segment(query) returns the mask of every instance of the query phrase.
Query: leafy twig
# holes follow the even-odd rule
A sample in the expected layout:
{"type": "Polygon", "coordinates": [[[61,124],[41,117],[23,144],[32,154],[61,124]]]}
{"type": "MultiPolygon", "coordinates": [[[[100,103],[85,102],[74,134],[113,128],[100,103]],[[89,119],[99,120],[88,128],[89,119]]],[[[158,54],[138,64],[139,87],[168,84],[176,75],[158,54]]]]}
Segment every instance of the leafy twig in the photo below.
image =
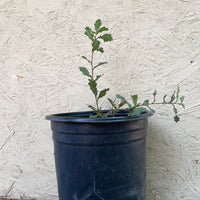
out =
{"type": "Polygon", "coordinates": [[[178,111],[176,107],[177,106],[183,106],[181,107],[185,108],[185,106],[183,102],[184,100],[184,96],[179,97],[180,90],[179,86],[176,91],[173,92],[169,101],[166,101],[166,99],[167,95],[164,95],[163,100],[162,102],[156,102],[156,97],[157,93],[156,89],[155,92],[153,94],[153,100],[151,103],[150,100],[146,100],[142,103],[138,103],[138,95],[131,95],[131,96],[133,104],[132,106],[125,98],[120,95],[116,95],[117,98],[121,100],[121,104],[123,101],[127,106],[128,104],[128,108],[125,109],[129,111],[129,116],[136,116],[141,114],[146,111],[146,109],[142,107],[144,106],[147,107],[150,111],[154,113],[155,112],[154,109],[151,108],[152,105],[171,105],[173,109],[174,115],[174,121],[178,122],[180,119],[178,115],[178,111]]]}
{"type": "Polygon", "coordinates": [[[112,41],[112,37],[111,34],[105,33],[107,34],[101,34],[101,33],[109,30],[108,28],[100,26],[102,25],[102,23],[100,19],[99,19],[95,22],[94,27],[95,30],[93,30],[89,27],[86,27],[85,30],[85,34],[91,41],[91,48],[92,46],[91,55],[91,59],[89,59],[85,56],[82,56],[82,58],[86,60],[90,65],[90,73],[86,67],[81,67],[79,68],[83,75],[89,77],[88,82],[89,87],[90,85],[90,89],[94,95],[96,106],[96,107],[89,105],[89,109],[90,108],[97,113],[95,114],[99,117],[105,117],[102,112],[99,106],[99,99],[100,99],[106,95],[106,94],[109,90],[109,88],[106,88],[100,91],[98,91],[97,86],[97,81],[104,75],[97,75],[96,78],[94,73],[96,68],[101,66],[102,65],[107,64],[107,62],[100,62],[96,65],[94,65],[94,54],[98,52],[103,53],[104,51],[102,47],[99,45],[101,44],[100,40],[104,41],[105,42],[112,41]]]}

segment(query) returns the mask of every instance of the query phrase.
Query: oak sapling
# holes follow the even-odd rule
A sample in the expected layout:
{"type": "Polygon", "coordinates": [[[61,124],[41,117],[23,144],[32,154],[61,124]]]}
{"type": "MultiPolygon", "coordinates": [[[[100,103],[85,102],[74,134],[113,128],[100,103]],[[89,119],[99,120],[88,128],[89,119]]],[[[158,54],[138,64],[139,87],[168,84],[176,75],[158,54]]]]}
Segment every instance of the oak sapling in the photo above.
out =
{"type": "Polygon", "coordinates": [[[103,75],[104,74],[95,75],[94,73],[97,68],[103,65],[107,64],[107,62],[100,62],[96,64],[94,62],[94,54],[98,52],[103,53],[104,51],[103,47],[101,47],[101,42],[107,42],[112,41],[112,37],[111,34],[107,33],[108,29],[107,27],[101,25],[103,24],[99,18],[95,23],[94,26],[94,30],[93,30],[89,27],[85,27],[85,35],[90,39],[91,43],[91,57],[90,59],[85,56],[81,57],[86,60],[89,63],[90,67],[90,73],[89,70],[85,67],[81,67],[79,68],[82,73],[89,78],[88,80],[88,84],[95,98],[96,106],[89,105],[88,107],[97,113],[96,114],[96,115],[92,117],[102,117],[104,116],[102,112],[102,110],[99,105],[99,100],[104,97],[109,89],[109,88],[102,89],[101,91],[98,91],[97,86],[97,82],[103,75]]]}
{"type": "Polygon", "coordinates": [[[176,91],[173,92],[169,100],[166,100],[168,95],[164,95],[162,102],[156,102],[157,91],[155,90],[153,93],[153,100],[147,99],[140,103],[138,101],[138,95],[136,94],[130,96],[133,103],[129,103],[126,98],[118,94],[114,100],[107,98],[110,105],[110,112],[104,113],[102,108],[100,107],[99,102],[101,98],[105,97],[110,88],[105,88],[99,91],[98,88],[98,81],[104,74],[95,74],[95,70],[103,65],[107,64],[107,62],[102,62],[94,63],[94,55],[97,53],[104,53],[104,49],[101,45],[102,42],[109,42],[113,40],[112,35],[108,33],[109,29],[107,27],[103,26],[101,20],[99,19],[94,23],[94,27],[93,31],[88,25],[85,29],[85,34],[91,42],[91,57],[87,59],[86,55],[81,57],[89,64],[89,70],[85,67],[81,67],[79,68],[83,75],[87,76],[88,80],[88,84],[92,93],[93,93],[95,100],[95,106],[91,105],[87,106],[91,109],[97,114],[90,116],[92,118],[98,118],[115,117],[118,111],[123,108],[128,111],[128,116],[132,117],[143,114],[148,110],[155,113],[151,106],[156,105],[168,105],[172,106],[174,114],[174,121],[178,122],[180,119],[178,115],[178,111],[176,106],[181,106],[185,109],[185,105],[183,104],[184,96],[180,96],[180,89],[178,86],[176,91]]]}

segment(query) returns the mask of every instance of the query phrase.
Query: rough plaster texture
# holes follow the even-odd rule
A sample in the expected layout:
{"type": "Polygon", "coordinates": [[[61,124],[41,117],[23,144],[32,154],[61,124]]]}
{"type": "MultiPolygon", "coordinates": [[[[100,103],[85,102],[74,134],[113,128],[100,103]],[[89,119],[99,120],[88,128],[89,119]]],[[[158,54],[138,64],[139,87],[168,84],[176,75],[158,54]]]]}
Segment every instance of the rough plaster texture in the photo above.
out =
{"type": "MultiPolygon", "coordinates": [[[[52,142],[49,123],[43,119],[46,114],[52,113],[83,110],[87,109],[86,104],[94,102],[87,86],[86,80],[79,72],[78,67],[86,63],[80,60],[80,55],[87,55],[90,47],[87,39],[83,36],[84,26],[91,24],[98,18],[102,18],[105,25],[109,26],[114,37],[114,41],[105,46],[105,55],[95,57],[102,61],[108,60],[109,64],[102,69],[105,75],[99,86],[112,88],[109,94],[112,98],[117,92],[127,96],[132,93],[138,93],[144,100],[156,87],[161,97],[165,93],[170,94],[179,84],[183,93],[186,97],[186,110],[180,112],[182,118],[180,123],[175,124],[172,119],[172,112],[167,108],[157,107],[157,112],[149,121],[149,130],[147,148],[147,200],[200,200],[200,194],[200,103],[200,0],[194,0],[72,0],[0,0],[0,123],[0,196],[5,196],[55,200],[57,195],[52,142]]],[[[101,103],[106,106],[105,102],[101,103]]]]}

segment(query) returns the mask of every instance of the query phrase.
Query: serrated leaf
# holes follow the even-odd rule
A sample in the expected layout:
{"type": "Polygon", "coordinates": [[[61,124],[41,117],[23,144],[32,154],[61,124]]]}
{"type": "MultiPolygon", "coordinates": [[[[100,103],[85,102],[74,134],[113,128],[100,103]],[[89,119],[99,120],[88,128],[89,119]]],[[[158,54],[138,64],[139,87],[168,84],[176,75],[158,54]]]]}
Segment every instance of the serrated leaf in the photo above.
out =
{"type": "Polygon", "coordinates": [[[132,107],[130,103],[128,103],[126,99],[122,96],[118,94],[117,93],[116,98],[117,98],[121,100],[121,101],[126,103],[129,107],[130,109],[132,107]]]}
{"type": "Polygon", "coordinates": [[[87,27],[85,29],[85,35],[88,36],[89,39],[93,41],[94,35],[94,34],[91,28],[87,27]]]}
{"type": "Polygon", "coordinates": [[[83,56],[81,57],[84,59],[90,63],[92,63],[90,61],[87,57],[83,56]]]}
{"type": "Polygon", "coordinates": [[[96,112],[96,108],[94,106],[90,105],[88,105],[88,109],[89,108],[96,112]]]}
{"type": "Polygon", "coordinates": [[[97,34],[103,32],[104,31],[108,31],[109,29],[105,27],[100,28],[97,32],[97,34]]]}
{"type": "Polygon", "coordinates": [[[100,44],[100,40],[99,42],[97,39],[95,39],[92,44],[93,50],[94,51],[98,49],[100,44]]]}
{"type": "Polygon", "coordinates": [[[131,95],[132,100],[134,105],[136,106],[137,104],[138,99],[138,95],[131,95]]]}
{"type": "Polygon", "coordinates": [[[113,39],[111,35],[112,34],[105,34],[99,37],[99,38],[103,39],[104,42],[112,41],[113,39]]]}
{"type": "Polygon", "coordinates": [[[88,85],[89,85],[91,90],[94,95],[97,95],[98,92],[96,87],[97,85],[96,81],[94,80],[89,79],[89,81],[88,85]]]}
{"type": "Polygon", "coordinates": [[[94,66],[94,69],[102,65],[107,64],[109,63],[107,62],[100,62],[98,65],[94,66]]]}
{"type": "Polygon", "coordinates": [[[145,100],[143,103],[143,105],[148,106],[149,104],[149,100],[145,100]]]}
{"type": "Polygon", "coordinates": [[[140,115],[145,112],[146,112],[146,109],[142,107],[138,108],[135,108],[130,114],[130,116],[136,116],[140,115]]]}
{"type": "Polygon", "coordinates": [[[96,50],[102,53],[104,52],[104,51],[102,47],[101,47],[96,50]]]}
{"type": "Polygon", "coordinates": [[[100,27],[101,25],[102,24],[100,19],[98,19],[97,21],[96,19],[95,25],[94,23],[95,29],[97,32],[100,27]]]}
{"type": "Polygon", "coordinates": [[[108,90],[109,92],[109,88],[108,88],[101,90],[99,94],[98,99],[99,99],[105,96],[107,92],[108,90]]]}
{"type": "Polygon", "coordinates": [[[180,121],[180,119],[176,114],[174,117],[174,121],[176,122],[180,121]]]}
{"type": "Polygon", "coordinates": [[[84,67],[81,67],[79,68],[80,70],[83,74],[83,75],[87,76],[91,78],[91,76],[88,70],[84,67]]]}

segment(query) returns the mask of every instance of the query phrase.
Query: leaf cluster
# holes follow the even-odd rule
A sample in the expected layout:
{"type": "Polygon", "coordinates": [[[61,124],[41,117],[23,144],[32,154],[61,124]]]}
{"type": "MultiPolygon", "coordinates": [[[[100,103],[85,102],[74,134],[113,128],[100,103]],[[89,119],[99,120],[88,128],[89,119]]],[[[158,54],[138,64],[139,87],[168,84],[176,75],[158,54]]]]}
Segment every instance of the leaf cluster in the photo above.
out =
{"type": "Polygon", "coordinates": [[[100,19],[96,20],[96,21],[94,25],[94,29],[96,30],[92,30],[90,27],[86,27],[85,30],[85,35],[89,37],[88,38],[91,40],[92,48],[93,53],[94,51],[98,51],[102,53],[104,52],[104,51],[103,47],[100,46],[101,42],[101,41],[106,42],[112,41],[113,39],[111,34],[107,33],[101,34],[104,32],[110,30],[106,27],[101,25],[103,24],[102,23],[100,19]]]}

